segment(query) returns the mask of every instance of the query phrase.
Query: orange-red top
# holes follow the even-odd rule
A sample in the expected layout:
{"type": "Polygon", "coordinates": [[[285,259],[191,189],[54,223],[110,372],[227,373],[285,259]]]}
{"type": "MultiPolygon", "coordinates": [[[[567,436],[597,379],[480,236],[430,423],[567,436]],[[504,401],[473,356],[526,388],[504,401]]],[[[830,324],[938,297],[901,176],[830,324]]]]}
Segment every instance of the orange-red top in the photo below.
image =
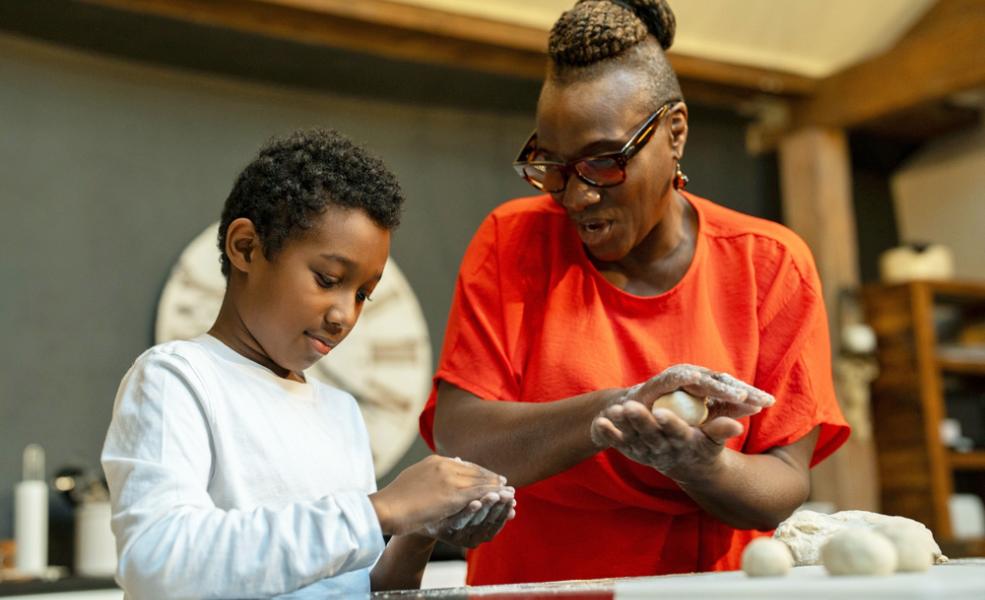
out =
{"type": "MultiPolygon", "coordinates": [[[[519,199],[500,206],[487,217],[473,239],[462,262],[436,379],[444,380],[490,401],[547,402],[605,388],[630,386],[643,381],[675,364],[690,363],[729,373],[775,395],[776,405],[742,421],[746,431],[726,444],[731,449],[752,455],[793,443],[817,426],[821,428],[811,466],[835,451],[850,434],[833,391],[827,322],[818,277],[810,252],[801,239],[779,224],[740,214],[690,194],[684,194],[698,214],[698,239],[692,263],[677,286],[659,296],[639,297],[615,288],[594,268],[565,212],[547,196],[519,199]]],[[[494,540],[469,553],[468,582],[473,585],[736,569],[744,545],[761,532],[735,530],[699,508],[676,484],[654,470],[609,449],[557,475],[518,490],[518,515],[494,540]]],[[[422,436],[433,447],[434,391],[420,419],[422,436]]]]}

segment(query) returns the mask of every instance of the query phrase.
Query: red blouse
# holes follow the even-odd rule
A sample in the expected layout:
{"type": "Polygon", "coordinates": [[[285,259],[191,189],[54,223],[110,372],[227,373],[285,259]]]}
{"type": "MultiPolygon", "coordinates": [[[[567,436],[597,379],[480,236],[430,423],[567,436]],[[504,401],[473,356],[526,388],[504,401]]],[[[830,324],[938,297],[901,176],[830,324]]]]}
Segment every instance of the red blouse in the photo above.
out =
{"type": "MultiPolygon", "coordinates": [[[[807,246],[792,232],[778,224],[741,214],[686,193],[698,216],[698,239],[692,263],[681,281],[669,291],[653,297],[634,296],[613,286],[594,268],[563,209],[546,196],[512,200],[493,211],[481,225],[463,258],[435,382],[442,379],[489,401],[548,402],[600,389],[636,385],[674,364],[689,363],[727,372],[776,396],[776,405],[742,421],[745,432],[726,443],[732,449],[752,455],[790,444],[820,425],[812,466],[836,450],[850,434],[833,391],[827,321],[817,273],[807,246]]],[[[557,475],[518,490],[518,514],[495,539],[468,553],[468,583],[473,585],[738,569],[743,546],[762,532],[737,530],[703,511],[670,479],[609,449],[557,475]]],[[[433,449],[434,390],[420,418],[421,434],[433,449]]]]}

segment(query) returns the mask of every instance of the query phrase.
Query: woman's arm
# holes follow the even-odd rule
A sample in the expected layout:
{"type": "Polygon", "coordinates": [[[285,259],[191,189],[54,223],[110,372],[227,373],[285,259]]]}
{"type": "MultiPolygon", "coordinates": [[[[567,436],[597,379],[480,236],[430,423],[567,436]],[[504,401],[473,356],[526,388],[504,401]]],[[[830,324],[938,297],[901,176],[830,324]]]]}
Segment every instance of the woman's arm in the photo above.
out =
{"type": "Polygon", "coordinates": [[[773,403],[772,397],[727,375],[691,365],[677,365],[669,368],[642,384],[627,388],[601,390],[551,402],[527,403],[484,400],[447,382],[439,382],[434,431],[436,444],[442,454],[458,456],[506,476],[512,486],[524,486],[557,474],[592,456],[608,445],[593,440],[591,429],[592,422],[603,410],[633,400],[649,407],[660,396],[680,388],[700,397],[714,397],[732,408],[735,415],[753,414],[773,403]]]}
{"type": "Polygon", "coordinates": [[[698,470],[677,480],[678,484],[705,510],[728,524],[740,529],[773,530],[807,499],[810,492],[809,463],[818,437],[819,428],[815,428],[801,439],[787,446],[775,448],[762,455],[748,455],[728,449],[724,450],[716,464],[705,471],[698,470]]]}
{"type": "Polygon", "coordinates": [[[601,410],[618,400],[625,390],[617,389],[603,390],[549,403],[504,402],[484,400],[447,382],[439,382],[434,430],[437,452],[450,456],[458,456],[506,476],[511,485],[519,487],[530,484],[558,473],[597,453],[599,449],[591,439],[588,426],[601,410]]]}
{"type": "Polygon", "coordinates": [[[819,431],[816,427],[791,445],[774,448],[763,454],[748,455],[725,448],[725,440],[743,433],[741,424],[726,416],[713,417],[700,427],[691,427],[668,410],[660,409],[654,412],[636,401],[606,409],[593,424],[593,434],[635,461],[651,466],[672,479],[704,509],[726,523],[740,529],[773,529],[807,499],[810,490],[809,467],[819,431]]]}

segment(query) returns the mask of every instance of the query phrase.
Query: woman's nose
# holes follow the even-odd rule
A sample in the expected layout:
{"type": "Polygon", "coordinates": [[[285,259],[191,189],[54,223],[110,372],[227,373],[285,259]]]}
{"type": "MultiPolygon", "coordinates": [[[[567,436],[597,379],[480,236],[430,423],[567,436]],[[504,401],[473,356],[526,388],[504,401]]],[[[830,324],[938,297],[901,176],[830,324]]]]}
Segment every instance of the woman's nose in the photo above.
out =
{"type": "Polygon", "coordinates": [[[599,189],[584,182],[576,176],[571,176],[568,181],[566,187],[561,196],[561,204],[570,212],[580,212],[589,206],[599,202],[601,198],[599,189]]]}

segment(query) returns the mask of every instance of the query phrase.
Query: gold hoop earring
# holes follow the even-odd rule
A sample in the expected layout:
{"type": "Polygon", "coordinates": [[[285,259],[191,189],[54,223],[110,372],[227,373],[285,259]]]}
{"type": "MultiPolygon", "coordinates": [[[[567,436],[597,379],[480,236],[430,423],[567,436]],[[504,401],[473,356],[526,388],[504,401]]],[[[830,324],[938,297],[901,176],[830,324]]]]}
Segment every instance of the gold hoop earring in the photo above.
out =
{"type": "Polygon", "coordinates": [[[676,166],[676,172],[673,179],[673,186],[675,190],[682,190],[686,187],[689,182],[689,177],[682,171],[679,161],[676,166]]]}

